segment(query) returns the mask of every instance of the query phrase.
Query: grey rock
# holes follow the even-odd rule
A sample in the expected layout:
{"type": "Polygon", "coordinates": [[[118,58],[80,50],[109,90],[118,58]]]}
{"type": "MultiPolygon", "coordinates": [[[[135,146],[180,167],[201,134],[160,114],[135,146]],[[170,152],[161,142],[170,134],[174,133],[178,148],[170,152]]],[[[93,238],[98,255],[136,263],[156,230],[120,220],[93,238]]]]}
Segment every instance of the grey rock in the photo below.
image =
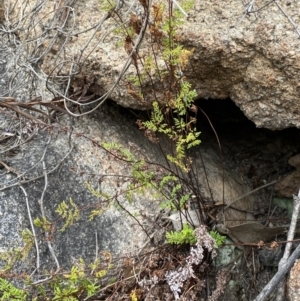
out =
{"type": "MultiPolygon", "coordinates": [[[[83,258],[88,262],[93,262],[101,251],[111,252],[115,256],[127,253],[134,252],[143,245],[147,236],[135,221],[123,211],[114,206],[116,198],[129,211],[134,214],[141,213],[148,218],[137,217],[145,228],[153,220],[160,209],[157,202],[150,194],[146,194],[141,198],[134,197],[134,203],[130,204],[126,201],[123,192],[127,185],[126,180],[130,175],[130,171],[126,165],[116,161],[107,153],[100,148],[93,147],[92,143],[81,137],[74,135],[71,141],[73,148],[66,160],[62,160],[70,150],[69,135],[61,131],[60,127],[54,125],[53,129],[39,131],[28,143],[19,146],[16,153],[2,155],[1,159],[12,171],[8,170],[1,165],[0,182],[1,225],[0,230],[1,251],[4,252],[13,247],[23,247],[21,232],[26,228],[32,231],[29,220],[25,196],[17,182],[21,182],[28,196],[29,208],[32,220],[42,217],[41,206],[40,202],[45,185],[41,157],[45,151],[45,165],[48,173],[58,164],[58,169],[48,175],[46,188],[43,200],[43,207],[46,217],[52,224],[51,241],[59,262],[63,268],[71,267],[75,259],[83,258]],[[60,231],[64,224],[56,212],[59,204],[63,201],[69,202],[70,197],[81,210],[80,219],[63,232],[60,231]],[[87,188],[85,182],[89,182],[94,189],[98,189],[114,197],[110,204],[92,195],[87,188]],[[103,207],[103,214],[88,222],[91,210],[103,207]],[[98,207],[90,207],[98,203],[98,207]],[[37,180],[26,182],[33,178],[37,180]]],[[[122,115],[113,114],[108,107],[93,115],[76,120],[73,126],[75,132],[84,132],[92,138],[97,140],[122,143],[123,147],[130,148],[128,142],[142,143],[143,149],[154,156],[152,145],[145,140],[142,133],[135,127],[126,122],[122,115]]],[[[38,241],[40,245],[41,268],[46,269],[53,268],[54,261],[48,249],[44,231],[35,227],[38,241]]],[[[36,255],[34,249],[25,265],[35,267],[36,255]]],[[[66,117],[65,122],[70,122],[66,117]]]]}
{"type": "Polygon", "coordinates": [[[258,250],[258,254],[260,262],[265,266],[269,266],[273,267],[278,266],[279,262],[283,255],[284,251],[284,245],[282,244],[277,247],[278,248],[273,249],[267,248],[263,248],[258,250]]]}
{"type": "Polygon", "coordinates": [[[213,263],[219,270],[219,268],[223,268],[235,266],[236,268],[240,267],[243,250],[242,250],[238,248],[234,245],[233,241],[228,238],[227,237],[223,245],[217,249],[217,255],[215,259],[214,258],[213,263]]]}

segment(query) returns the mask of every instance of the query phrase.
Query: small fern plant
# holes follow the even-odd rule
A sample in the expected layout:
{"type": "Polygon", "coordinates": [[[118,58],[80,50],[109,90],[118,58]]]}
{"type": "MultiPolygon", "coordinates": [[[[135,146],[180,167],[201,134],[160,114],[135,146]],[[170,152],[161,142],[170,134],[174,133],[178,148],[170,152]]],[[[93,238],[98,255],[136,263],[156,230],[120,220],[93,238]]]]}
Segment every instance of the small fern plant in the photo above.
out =
{"type": "Polygon", "coordinates": [[[189,225],[190,224],[185,223],[184,225],[183,223],[183,229],[180,231],[171,231],[166,233],[167,242],[170,244],[175,244],[179,245],[186,244],[194,245],[197,241],[194,231],[189,225]]]}
{"type": "MultiPolygon", "coordinates": [[[[20,289],[16,287],[11,283],[5,279],[1,278],[0,279],[0,300],[3,301],[26,301],[27,299],[28,293],[24,290],[20,289]]],[[[34,298],[33,301],[37,299],[35,298],[34,298]]]]}
{"type": "Polygon", "coordinates": [[[215,240],[217,247],[218,247],[222,246],[226,239],[226,236],[221,235],[219,232],[213,230],[212,229],[209,233],[211,237],[215,240]]]}
{"type": "MultiPolygon", "coordinates": [[[[167,242],[170,244],[175,244],[179,245],[186,244],[194,245],[197,241],[197,239],[193,229],[189,226],[190,225],[186,223],[184,224],[183,225],[183,229],[180,231],[171,231],[166,233],[167,242]]],[[[225,242],[226,236],[221,235],[221,234],[216,231],[213,230],[209,232],[209,234],[216,243],[216,246],[219,247],[225,242]]]]}

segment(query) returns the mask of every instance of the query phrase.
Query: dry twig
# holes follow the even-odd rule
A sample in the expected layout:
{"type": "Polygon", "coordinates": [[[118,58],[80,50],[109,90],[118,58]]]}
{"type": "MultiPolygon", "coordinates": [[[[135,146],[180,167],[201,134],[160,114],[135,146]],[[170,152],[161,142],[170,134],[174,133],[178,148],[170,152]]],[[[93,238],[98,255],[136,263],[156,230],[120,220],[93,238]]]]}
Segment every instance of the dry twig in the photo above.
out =
{"type": "MultiPolygon", "coordinates": [[[[300,254],[300,244],[289,258],[289,254],[291,249],[291,240],[293,240],[296,225],[300,206],[300,189],[298,195],[299,196],[294,196],[294,209],[291,223],[290,228],[288,235],[288,241],[284,255],[284,256],[280,262],[278,267],[278,271],[271,280],[264,288],[256,298],[254,301],[262,301],[266,300],[269,295],[273,292],[277,285],[281,282],[283,278],[289,271],[300,254]]],[[[284,290],[280,292],[279,300],[283,300],[284,298],[283,294],[284,290]]]]}

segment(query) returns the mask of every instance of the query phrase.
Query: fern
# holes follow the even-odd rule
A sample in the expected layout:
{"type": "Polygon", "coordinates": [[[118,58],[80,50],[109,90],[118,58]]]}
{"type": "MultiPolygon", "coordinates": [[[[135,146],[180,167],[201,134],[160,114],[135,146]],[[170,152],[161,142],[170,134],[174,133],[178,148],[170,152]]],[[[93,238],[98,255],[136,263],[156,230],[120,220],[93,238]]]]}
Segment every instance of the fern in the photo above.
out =
{"type": "Polygon", "coordinates": [[[184,69],[189,61],[189,57],[193,54],[194,50],[195,49],[190,50],[184,49],[183,48],[180,54],[179,55],[179,59],[178,57],[179,63],[182,69],[184,69]]]}
{"type": "Polygon", "coordinates": [[[106,142],[102,143],[103,148],[107,150],[112,151],[115,155],[120,157],[120,159],[124,159],[129,162],[131,162],[135,160],[134,155],[127,149],[118,144],[113,142],[109,143],[104,143],[106,142]]]}
{"type": "Polygon", "coordinates": [[[194,231],[187,223],[183,224],[183,229],[180,231],[171,231],[166,233],[167,242],[170,244],[188,244],[192,245],[196,243],[197,241],[194,231]]]}
{"type": "Polygon", "coordinates": [[[115,5],[114,1],[110,0],[103,0],[99,1],[100,3],[100,7],[102,10],[107,11],[107,12],[112,10],[115,6],[115,5]]]}
{"type": "Polygon", "coordinates": [[[79,220],[80,215],[79,210],[77,206],[73,201],[71,197],[69,200],[69,204],[68,204],[64,201],[58,205],[57,209],[54,211],[56,212],[66,221],[61,229],[62,232],[64,232],[68,226],[73,225],[74,222],[79,220]]]}
{"type": "Polygon", "coordinates": [[[197,94],[195,90],[191,90],[191,84],[187,82],[182,82],[180,88],[180,92],[176,100],[175,108],[175,112],[179,114],[179,116],[183,116],[187,113],[187,109],[189,109],[192,104],[194,100],[197,96],[197,94]]]}
{"type": "Polygon", "coordinates": [[[209,233],[214,240],[215,240],[217,247],[219,247],[225,242],[226,238],[227,237],[222,235],[216,231],[213,230],[209,232],[209,233]]]}
{"type": "Polygon", "coordinates": [[[86,186],[89,192],[95,197],[99,199],[103,199],[105,200],[107,204],[106,207],[101,206],[97,206],[97,208],[92,210],[89,217],[89,221],[91,221],[96,217],[102,215],[105,210],[109,209],[111,201],[111,197],[109,194],[99,190],[95,189],[94,190],[88,182],[86,182],[86,186]]]}
{"type": "Polygon", "coordinates": [[[1,294],[0,300],[3,301],[26,301],[27,299],[28,293],[24,290],[22,290],[16,287],[5,279],[1,278],[0,279],[0,296],[1,294]]]}
{"type": "Polygon", "coordinates": [[[182,210],[187,202],[189,201],[191,197],[191,193],[189,193],[184,195],[180,198],[179,203],[179,209],[182,210]]]}
{"type": "Polygon", "coordinates": [[[83,260],[81,258],[76,265],[71,268],[70,272],[63,275],[64,279],[58,278],[56,282],[54,283],[53,288],[53,294],[54,296],[52,300],[59,300],[70,301],[81,300],[80,296],[85,292],[87,297],[91,297],[96,293],[99,288],[100,287],[88,279],[86,272],[86,266],[83,260]]]}
{"type": "Polygon", "coordinates": [[[27,257],[34,243],[34,237],[32,233],[29,229],[26,229],[22,231],[22,237],[25,244],[23,248],[22,249],[22,260],[25,260],[27,257]]]}
{"type": "Polygon", "coordinates": [[[3,275],[10,270],[11,270],[15,263],[19,261],[20,260],[24,259],[23,255],[22,248],[12,248],[4,252],[0,252],[0,259],[4,265],[0,270],[0,275],[3,275]]]}

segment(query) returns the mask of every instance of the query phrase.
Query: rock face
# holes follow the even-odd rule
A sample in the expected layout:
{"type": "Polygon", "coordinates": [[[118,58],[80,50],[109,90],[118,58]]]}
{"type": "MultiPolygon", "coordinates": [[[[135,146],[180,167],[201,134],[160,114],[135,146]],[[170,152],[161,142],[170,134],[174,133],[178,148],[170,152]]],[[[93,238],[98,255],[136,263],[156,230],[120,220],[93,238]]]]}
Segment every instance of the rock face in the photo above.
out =
{"type": "MultiPolygon", "coordinates": [[[[0,255],[12,248],[19,248],[25,245],[21,233],[26,228],[33,232],[30,220],[41,219],[43,213],[52,226],[51,237],[47,240],[42,229],[35,227],[41,260],[41,269],[51,269],[55,263],[47,244],[51,242],[58,260],[62,268],[69,268],[77,258],[83,257],[86,262],[94,262],[96,251],[105,251],[117,255],[133,251],[142,245],[147,238],[144,232],[135,221],[119,209],[95,196],[88,191],[86,183],[108,195],[116,202],[117,198],[125,208],[134,214],[139,213],[139,222],[147,228],[151,224],[151,234],[156,230],[152,223],[160,211],[159,202],[154,199],[152,192],[148,192],[141,198],[136,197],[133,205],[125,201],[124,194],[132,171],[124,162],[116,160],[109,153],[92,143],[90,139],[100,143],[113,142],[120,144],[122,148],[143,153],[150,162],[163,163],[164,159],[156,145],[149,142],[135,124],[136,118],[128,118],[128,112],[119,112],[114,105],[105,104],[101,110],[74,120],[70,117],[60,118],[67,128],[55,123],[43,130],[29,120],[23,128],[19,127],[24,124],[11,118],[12,114],[0,114],[0,149],[1,157],[0,190],[1,216],[0,239],[1,246],[0,255]],[[70,199],[81,209],[81,217],[64,231],[60,231],[64,225],[64,221],[60,219],[56,211],[63,200],[70,206],[70,199]],[[103,214],[91,221],[87,220],[92,209],[103,209],[103,214]],[[46,179],[43,170],[43,163],[48,174],[46,179]],[[74,134],[69,136],[71,126],[74,134]],[[85,134],[86,138],[82,137],[81,133],[85,134]]],[[[190,154],[199,173],[198,183],[200,183],[199,192],[205,203],[212,205],[216,202],[220,204],[223,199],[223,187],[226,204],[248,191],[249,187],[245,184],[237,183],[226,169],[223,176],[223,169],[219,156],[211,146],[202,148],[202,161],[199,157],[199,149],[190,154]],[[212,181],[213,185],[208,184],[212,181]]],[[[0,88],[1,96],[6,96],[9,90],[8,85],[10,73],[6,73],[11,57],[3,51],[0,56],[2,79],[0,88]]],[[[18,272],[32,266],[36,266],[36,256],[34,248],[24,266],[19,266],[18,272]]],[[[243,210],[251,210],[254,198],[250,197],[237,204],[243,210]]],[[[237,219],[247,221],[248,213],[232,211],[237,219]]],[[[21,97],[26,84],[22,82],[15,93],[21,97]]],[[[11,56],[16,49],[12,48],[10,52],[11,56]]],[[[229,209],[227,218],[231,218],[229,209]]],[[[3,109],[3,113],[10,113],[3,109]]],[[[8,44],[8,40],[2,39],[8,44]]]]}
{"type": "Polygon", "coordinates": [[[299,300],[300,286],[299,279],[300,265],[300,261],[298,258],[295,262],[295,263],[290,272],[287,284],[287,297],[289,301],[295,301],[299,300]]]}
{"type": "MultiPolygon", "coordinates": [[[[193,83],[201,97],[218,98],[230,97],[241,109],[248,118],[254,122],[256,126],[272,129],[280,129],[294,126],[299,127],[300,106],[298,101],[300,92],[297,77],[300,59],[299,46],[299,36],[287,18],[275,3],[255,13],[245,15],[246,6],[241,2],[229,1],[197,1],[195,8],[181,32],[182,42],[195,48],[194,55],[192,62],[193,68],[186,76],[193,78],[193,83]]],[[[299,20],[299,2],[291,1],[284,4],[283,10],[298,24],[299,20]]],[[[261,8],[265,3],[261,1],[256,1],[253,10],[261,8]]]]}
{"type": "Polygon", "coordinates": [[[5,18],[4,14],[5,10],[4,4],[2,1],[0,4],[0,22],[4,22],[5,18]]]}
{"type": "MultiPolygon", "coordinates": [[[[226,0],[222,1],[204,1],[196,0],[194,7],[190,12],[185,22],[178,31],[178,39],[188,49],[194,48],[194,53],[184,73],[201,98],[214,98],[221,99],[230,97],[241,109],[247,117],[255,123],[257,127],[263,127],[271,129],[281,129],[300,125],[300,89],[298,78],[300,63],[300,42],[298,34],[292,24],[299,25],[300,2],[296,1],[288,1],[279,5],[272,2],[264,8],[265,1],[255,1],[255,5],[250,8],[241,1],[226,0]]],[[[24,31],[31,19],[24,18],[18,26],[20,39],[27,42],[26,46],[31,52],[48,75],[61,74],[70,74],[70,61],[76,62],[73,66],[74,78],[74,87],[88,88],[98,95],[103,95],[112,87],[123,68],[127,58],[124,48],[124,38],[121,33],[115,33],[116,23],[112,18],[106,18],[97,0],[76,1],[64,0],[57,3],[54,7],[48,2],[38,6],[36,17],[39,22],[31,26],[31,30],[24,31]],[[50,28],[47,34],[41,34],[45,28],[50,28]],[[64,22],[67,15],[69,20],[64,22]]],[[[149,106],[152,99],[147,103],[142,103],[127,93],[126,76],[134,74],[135,69],[131,66],[110,97],[123,106],[142,109],[149,106]]],[[[149,37],[146,33],[145,38],[139,52],[144,55],[150,48],[149,37]]],[[[142,15],[143,8],[136,3],[130,9],[138,15],[142,15]]],[[[12,22],[19,13],[17,7],[10,15],[12,22]]],[[[123,14],[123,17],[127,23],[131,14],[123,14]]],[[[129,8],[124,4],[121,14],[125,13],[129,8]]],[[[155,88],[162,95],[161,88],[158,84],[155,88]]],[[[30,0],[32,8],[36,1],[30,0]]]]}
{"type": "MultiPolygon", "coordinates": [[[[124,197],[131,175],[130,167],[95,145],[89,139],[99,142],[114,142],[133,152],[137,149],[146,155],[149,161],[162,163],[163,159],[157,147],[148,141],[134,124],[134,119],[127,119],[112,107],[105,105],[102,110],[74,121],[65,119],[65,123],[73,124],[74,133],[70,140],[68,133],[58,126],[42,131],[27,143],[19,147],[16,151],[3,154],[2,158],[0,184],[1,218],[0,236],[1,252],[6,252],[9,248],[23,246],[21,232],[26,228],[32,229],[29,222],[28,209],[23,188],[26,192],[32,220],[41,217],[43,206],[46,218],[53,224],[52,243],[59,261],[63,267],[70,266],[74,259],[82,258],[91,263],[95,258],[96,249],[117,255],[133,251],[142,246],[147,237],[137,223],[124,212],[112,205],[117,199],[124,208],[137,215],[139,222],[147,228],[151,228],[150,235],[155,231],[154,221],[160,211],[159,202],[154,199],[151,190],[141,197],[135,196],[133,204],[129,204],[124,197]],[[64,231],[60,231],[64,224],[56,212],[59,204],[64,201],[70,206],[70,198],[81,209],[80,219],[64,231]],[[94,189],[98,189],[105,195],[109,195],[111,202],[110,207],[104,198],[94,196],[87,190],[87,181],[94,189]],[[91,221],[88,221],[90,211],[103,208],[103,214],[91,221]],[[48,174],[46,185],[42,165],[43,160],[48,173],[57,165],[56,170],[48,174]],[[42,207],[41,200],[45,188],[42,207]],[[79,134],[84,133],[88,139],[79,134]],[[38,178],[33,181],[28,181],[33,178],[38,178]]],[[[223,172],[219,157],[211,147],[201,148],[202,158],[205,163],[205,173],[203,164],[197,154],[199,150],[192,154],[198,172],[199,190],[203,202],[207,204],[222,203],[223,195],[223,172]]],[[[225,205],[249,190],[246,184],[242,185],[236,182],[225,169],[224,178],[224,187],[225,205]]],[[[48,250],[43,230],[35,228],[39,239],[42,268],[49,268],[54,262],[48,250]]],[[[225,218],[246,222],[249,218],[249,213],[228,209],[225,218]]],[[[251,196],[235,204],[236,208],[252,211],[253,200],[251,196]]],[[[29,265],[35,265],[35,255],[33,251],[29,265]]],[[[2,148],[10,140],[2,139],[2,148]]],[[[3,126],[6,122],[1,119],[3,126]]]]}
{"type": "MultiPolygon", "coordinates": [[[[87,262],[91,263],[95,260],[96,252],[105,251],[115,255],[133,252],[145,242],[146,237],[143,231],[134,220],[115,205],[117,200],[132,213],[138,212],[145,215],[146,220],[139,219],[147,227],[147,218],[152,219],[157,215],[160,209],[158,204],[150,194],[146,194],[143,199],[137,200],[131,205],[125,201],[123,191],[126,186],[130,171],[126,165],[113,158],[109,154],[79,135],[75,135],[69,140],[70,135],[62,132],[55,125],[49,132],[42,131],[29,142],[19,147],[17,151],[3,154],[1,158],[5,165],[1,165],[0,187],[1,213],[1,225],[0,230],[1,252],[5,252],[10,248],[23,246],[21,232],[27,228],[32,232],[28,210],[30,210],[32,220],[42,217],[42,206],[47,219],[52,225],[52,232],[50,240],[62,268],[66,268],[73,264],[75,259],[83,258],[87,262]],[[66,221],[61,219],[56,211],[60,202],[65,201],[71,212],[70,199],[77,205],[80,211],[80,218],[64,231],[61,231],[66,221]],[[88,190],[86,183],[90,183],[92,188],[110,195],[110,201],[91,194],[88,190]],[[103,209],[103,213],[88,222],[91,211],[103,209]],[[47,181],[43,176],[43,160],[48,174],[47,181]],[[28,196],[28,208],[23,188],[28,196]],[[57,169],[50,172],[56,165],[57,169]],[[42,193],[45,188],[45,192],[42,198],[42,193]],[[43,205],[40,204],[43,197],[43,205]],[[36,177],[35,181],[30,180],[36,177]]],[[[142,133],[124,122],[121,115],[109,116],[113,113],[103,108],[102,112],[86,118],[82,118],[74,123],[74,132],[83,132],[96,141],[120,143],[125,148],[129,147],[128,142],[139,144],[139,137],[144,140],[142,133]],[[122,135],[126,135],[122,143],[122,135]]],[[[42,269],[53,268],[54,259],[49,252],[44,234],[39,228],[35,227],[38,240],[42,269]]],[[[35,250],[30,255],[28,266],[35,265],[35,250]]],[[[147,141],[143,141],[144,150],[151,154],[151,146],[147,141]]],[[[0,146],[4,146],[8,142],[3,139],[0,146]]],[[[5,124],[1,118],[1,125],[5,124]]]]}

